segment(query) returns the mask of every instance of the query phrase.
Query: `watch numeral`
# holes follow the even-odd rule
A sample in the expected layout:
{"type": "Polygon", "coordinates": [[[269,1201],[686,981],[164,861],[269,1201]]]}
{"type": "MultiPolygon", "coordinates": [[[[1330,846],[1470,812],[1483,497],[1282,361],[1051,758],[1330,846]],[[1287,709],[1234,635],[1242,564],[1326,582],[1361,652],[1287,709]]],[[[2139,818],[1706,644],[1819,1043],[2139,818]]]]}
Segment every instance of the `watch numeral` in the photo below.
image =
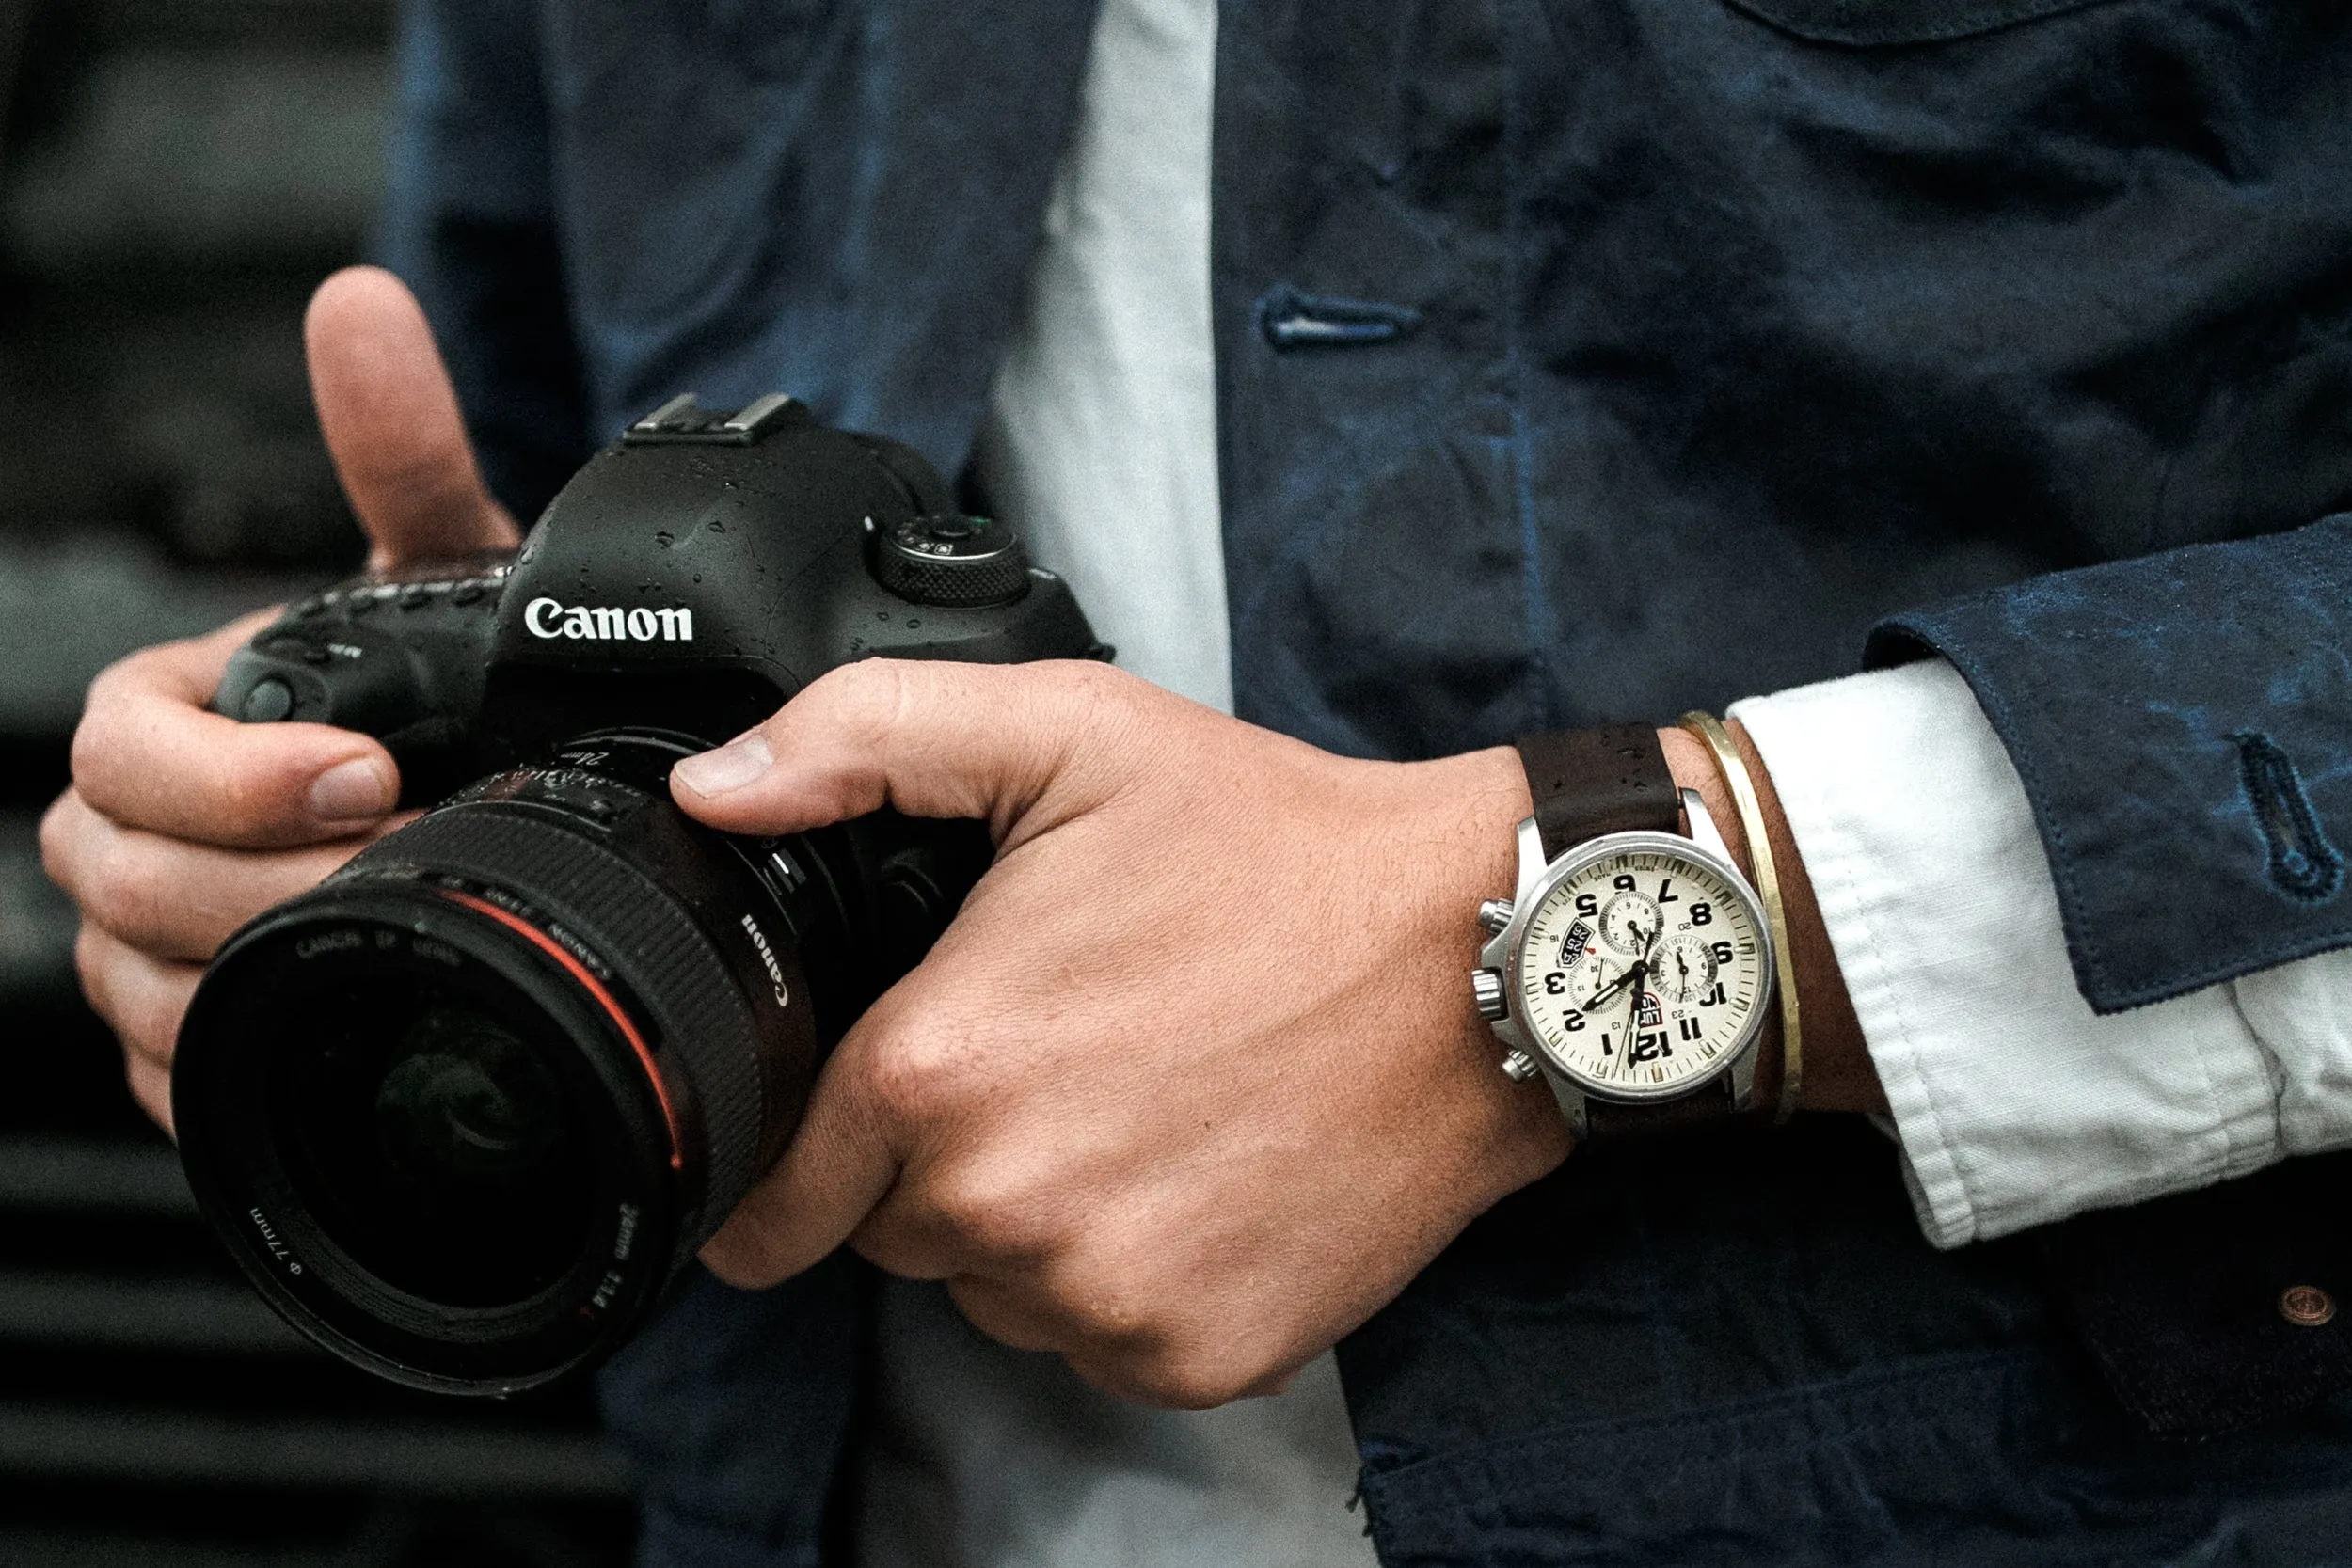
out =
{"type": "Polygon", "coordinates": [[[1712,915],[1710,903],[1703,901],[1692,903],[1689,911],[1690,924],[1693,926],[1705,926],[1711,923],[1712,915]]]}
{"type": "MultiPolygon", "coordinates": [[[[1582,1012],[1571,1009],[1563,1017],[1563,1027],[1565,1032],[1570,1033],[1581,1032],[1586,1026],[1586,1019],[1582,1012]]],[[[1604,1054],[1607,1050],[1604,1044],[1604,1054]]]]}
{"type": "Polygon", "coordinates": [[[1678,1020],[1678,1031],[1680,1038],[1686,1041],[1697,1040],[1703,1035],[1703,1026],[1696,1018],[1685,1017],[1678,1020]]]}
{"type": "Polygon", "coordinates": [[[1733,959],[1734,955],[1730,942],[1719,941],[1711,944],[1710,951],[1716,962],[1720,964],[1729,964],[1733,959]]]}
{"type": "Polygon", "coordinates": [[[1663,1030],[1639,1032],[1629,1053],[1629,1061],[1637,1064],[1663,1057],[1670,1057],[1675,1054],[1663,1030]]]}
{"type": "Polygon", "coordinates": [[[1597,918],[1597,895],[1590,893],[1578,895],[1575,906],[1577,913],[1587,918],[1597,918]]]}
{"type": "Polygon", "coordinates": [[[1671,886],[1671,878],[1661,878],[1660,889],[1655,901],[1661,905],[1667,902],[1679,901],[1679,895],[1673,895],[1669,890],[1671,886]]]}
{"type": "Polygon", "coordinates": [[[1620,874],[1613,879],[1613,885],[1616,890],[1629,892],[1635,891],[1636,887],[1635,879],[1631,874],[1620,874]]]}
{"type": "Polygon", "coordinates": [[[1556,970],[1544,974],[1544,988],[1546,994],[1555,996],[1565,994],[1566,990],[1566,977],[1565,974],[1556,970]]]}
{"type": "Polygon", "coordinates": [[[1698,999],[1698,1006],[1714,1006],[1723,1004],[1726,999],[1725,988],[1720,979],[1711,990],[1698,999]]]}

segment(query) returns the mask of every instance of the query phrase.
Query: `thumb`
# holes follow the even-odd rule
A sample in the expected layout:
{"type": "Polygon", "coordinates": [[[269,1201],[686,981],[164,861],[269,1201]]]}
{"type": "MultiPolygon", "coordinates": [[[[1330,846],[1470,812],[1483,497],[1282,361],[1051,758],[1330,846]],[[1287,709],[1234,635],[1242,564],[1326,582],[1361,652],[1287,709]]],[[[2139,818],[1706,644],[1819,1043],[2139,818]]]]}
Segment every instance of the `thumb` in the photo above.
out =
{"type": "Polygon", "coordinates": [[[889,804],[913,816],[986,818],[1002,845],[1016,830],[1041,831],[1035,811],[1057,784],[1062,803],[1055,817],[1074,814],[1109,788],[1109,780],[1082,778],[1130,749],[1097,743],[1073,745],[1083,731],[1099,743],[1105,726],[1134,723],[1148,686],[1107,666],[1077,659],[1005,666],[875,658],[835,669],[809,686],[769,721],[722,748],[679,762],[671,778],[679,808],[713,827],[732,832],[789,833],[861,816],[889,804]]]}
{"type": "Polygon", "coordinates": [[[305,320],[305,341],[317,416],[344,491],[373,546],[370,563],[376,568],[515,546],[519,537],[512,518],[487,493],[468,441],[453,388],[421,307],[400,279],[377,267],[352,267],[332,275],[314,293],[305,320]]]}

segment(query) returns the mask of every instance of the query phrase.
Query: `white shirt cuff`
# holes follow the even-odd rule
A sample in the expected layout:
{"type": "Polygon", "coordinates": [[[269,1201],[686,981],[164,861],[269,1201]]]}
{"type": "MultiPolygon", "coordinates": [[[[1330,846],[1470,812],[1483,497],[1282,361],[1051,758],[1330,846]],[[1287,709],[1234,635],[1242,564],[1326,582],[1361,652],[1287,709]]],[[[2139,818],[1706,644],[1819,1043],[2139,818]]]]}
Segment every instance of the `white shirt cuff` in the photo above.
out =
{"type": "Polygon", "coordinates": [[[2095,1016],[2076,990],[2046,860],[2016,772],[1963,681],[1944,662],[1931,660],[1746,701],[1734,706],[1771,771],[1888,1101],[1915,1208],[1930,1241],[1947,1247],[2247,1173],[2280,1156],[2282,1100],[2312,1148],[2352,1139],[2352,964],[2337,954],[2116,1016],[2095,1016]],[[2312,1029],[2318,991],[2337,1027],[2312,1029]]]}

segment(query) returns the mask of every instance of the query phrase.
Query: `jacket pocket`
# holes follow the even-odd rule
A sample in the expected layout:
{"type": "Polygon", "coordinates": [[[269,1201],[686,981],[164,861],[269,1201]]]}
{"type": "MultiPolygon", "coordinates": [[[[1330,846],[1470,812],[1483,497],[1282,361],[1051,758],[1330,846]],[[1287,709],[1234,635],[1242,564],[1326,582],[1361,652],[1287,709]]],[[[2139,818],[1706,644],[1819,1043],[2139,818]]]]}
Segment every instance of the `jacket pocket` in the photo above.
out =
{"type": "Polygon", "coordinates": [[[1916,44],[1961,39],[2109,4],[2118,0],[1724,0],[1724,4],[1778,29],[1810,40],[1856,47],[1916,44]]]}

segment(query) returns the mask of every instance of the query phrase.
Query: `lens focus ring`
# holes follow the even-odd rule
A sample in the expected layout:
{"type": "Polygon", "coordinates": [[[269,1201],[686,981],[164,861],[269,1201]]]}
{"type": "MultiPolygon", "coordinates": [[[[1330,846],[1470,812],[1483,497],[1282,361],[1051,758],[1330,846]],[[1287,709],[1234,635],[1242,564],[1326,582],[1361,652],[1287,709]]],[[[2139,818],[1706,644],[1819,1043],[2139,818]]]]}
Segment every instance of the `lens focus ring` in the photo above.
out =
{"type": "MultiPolygon", "coordinates": [[[[712,1229],[752,1182],[765,1110],[758,1044],[752,1017],[709,938],[660,885],[623,859],[578,833],[516,811],[484,804],[453,806],[429,814],[356,857],[337,878],[380,874],[394,867],[462,877],[507,891],[560,923],[592,948],[629,988],[686,1069],[707,1150],[703,1230],[712,1229]]],[[[701,1236],[682,1236],[681,1242],[698,1245],[701,1236]]]]}

